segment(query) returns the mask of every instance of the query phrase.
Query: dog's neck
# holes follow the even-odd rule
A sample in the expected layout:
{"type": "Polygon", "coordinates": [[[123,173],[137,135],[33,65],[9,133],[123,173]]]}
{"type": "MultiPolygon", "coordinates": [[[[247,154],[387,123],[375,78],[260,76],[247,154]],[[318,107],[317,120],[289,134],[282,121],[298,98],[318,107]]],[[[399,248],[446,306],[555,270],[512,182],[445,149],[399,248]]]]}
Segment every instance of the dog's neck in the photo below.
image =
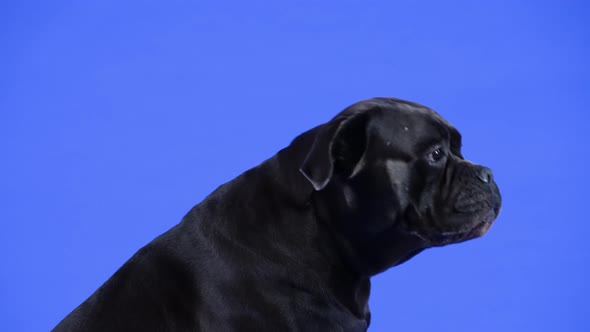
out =
{"type": "Polygon", "coordinates": [[[314,247],[318,256],[324,261],[310,262],[310,267],[315,270],[331,289],[340,302],[358,317],[363,317],[369,322],[370,316],[368,301],[370,290],[370,277],[391,267],[402,263],[417,254],[425,248],[423,240],[399,227],[403,215],[391,216],[378,216],[378,218],[392,218],[392,226],[382,231],[369,242],[357,242],[342,228],[344,224],[363,225],[368,214],[350,207],[352,197],[346,196],[346,185],[342,183],[342,179],[335,178],[327,187],[320,191],[316,191],[312,184],[298,171],[313,143],[313,129],[296,138],[290,145],[261,166],[275,168],[270,172],[263,173],[281,176],[273,182],[276,186],[275,191],[288,194],[287,199],[300,209],[310,211],[311,215],[304,216],[300,222],[311,222],[320,236],[317,237],[330,243],[322,243],[314,247]]]}
{"type": "Polygon", "coordinates": [[[320,215],[314,200],[315,190],[312,185],[303,175],[299,169],[307,155],[315,137],[314,128],[294,139],[288,147],[282,150],[274,157],[267,161],[265,166],[275,168],[270,174],[278,174],[281,178],[274,182],[278,192],[289,193],[287,199],[300,209],[306,211],[305,215],[299,222],[302,230],[306,228],[303,224],[310,223],[307,228],[313,228],[317,234],[316,238],[322,239],[323,243],[313,243],[310,248],[314,251],[309,255],[309,259],[302,257],[303,261],[313,270],[328,288],[334,297],[352,313],[359,318],[365,319],[368,326],[370,319],[370,312],[368,306],[368,302],[370,291],[370,280],[369,276],[360,272],[351,264],[348,250],[344,249],[346,245],[339,236],[338,232],[331,227],[320,215]]]}
{"type": "MultiPolygon", "coordinates": [[[[258,166],[245,172],[232,181],[220,187],[194,208],[199,210],[201,218],[196,227],[188,226],[200,233],[214,232],[226,238],[228,243],[234,243],[237,248],[247,248],[265,268],[265,273],[271,271],[301,289],[324,298],[331,298],[336,307],[344,308],[358,319],[364,320],[369,323],[368,301],[370,289],[369,276],[360,274],[349,266],[345,253],[340,250],[340,243],[331,228],[320,220],[312,198],[315,189],[298,170],[313,141],[313,131],[298,136],[289,146],[258,166]],[[239,209],[241,215],[228,215],[228,211],[234,211],[232,204],[239,204],[245,208],[239,209]],[[264,209],[249,208],[263,205],[264,209]],[[223,214],[224,218],[215,217],[223,214]]],[[[191,224],[191,218],[187,218],[186,222],[191,224]]],[[[257,267],[252,265],[253,274],[257,267]]]]}

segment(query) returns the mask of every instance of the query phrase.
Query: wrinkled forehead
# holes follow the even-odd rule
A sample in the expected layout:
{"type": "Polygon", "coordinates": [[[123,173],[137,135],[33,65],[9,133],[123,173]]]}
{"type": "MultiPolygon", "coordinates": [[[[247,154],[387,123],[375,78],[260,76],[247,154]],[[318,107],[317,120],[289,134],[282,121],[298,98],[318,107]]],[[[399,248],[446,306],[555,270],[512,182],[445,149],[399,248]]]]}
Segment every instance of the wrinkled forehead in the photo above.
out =
{"type": "Polygon", "coordinates": [[[437,113],[430,109],[417,104],[393,101],[384,103],[383,107],[379,107],[370,117],[369,126],[373,134],[378,139],[389,145],[392,145],[405,154],[413,154],[412,152],[423,150],[448,140],[451,133],[451,125],[437,113]]]}

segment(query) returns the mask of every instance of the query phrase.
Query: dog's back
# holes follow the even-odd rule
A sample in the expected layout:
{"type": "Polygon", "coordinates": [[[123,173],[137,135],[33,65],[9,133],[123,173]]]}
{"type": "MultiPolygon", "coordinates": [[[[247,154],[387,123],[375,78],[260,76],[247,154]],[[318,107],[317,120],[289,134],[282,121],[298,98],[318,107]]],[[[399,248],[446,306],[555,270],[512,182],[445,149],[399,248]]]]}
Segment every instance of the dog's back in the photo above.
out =
{"type": "MultiPolygon", "coordinates": [[[[309,208],[292,201],[292,207],[273,209],[275,202],[289,200],[267,175],[270,168],[277,168],[278,158],[274,157],[219,188],[189,212],[179,224],[141,249],[92,295],[61,322],[53,331],[364,331],[367,327],[365,320],[353,316],[330,295],[315,271],[309,270],[303,257],[316,250],[306,237],[281,234],[273,229],[305,228],[305,222],[311,212],[309,208]]],[[[318,231],[310,224],[306,232],[312,233],[318,231]]]]}

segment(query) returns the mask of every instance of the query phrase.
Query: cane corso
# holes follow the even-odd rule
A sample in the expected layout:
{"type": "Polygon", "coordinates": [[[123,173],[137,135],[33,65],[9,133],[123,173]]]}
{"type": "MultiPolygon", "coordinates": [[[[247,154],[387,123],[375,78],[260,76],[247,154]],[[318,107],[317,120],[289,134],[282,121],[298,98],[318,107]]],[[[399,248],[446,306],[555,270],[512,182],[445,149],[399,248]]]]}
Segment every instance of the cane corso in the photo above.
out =
{"type": "Polygon", "coordinates": [[[366,331],[370,322],[368,303],[371,277],[409,259],[425,249],[470,240],[486,233],[499,213],[501,198],[490,169],[465,160],[461,153],[461,137],[458,131],[433,110],[415,103],[392,98],[374,98],[357,103],[345,109],[331,120],[302,134],[274,156],[220,187],[188,212],[180,223],[141,249],[92,295],[61,322],[54,331],[366,331]]]}

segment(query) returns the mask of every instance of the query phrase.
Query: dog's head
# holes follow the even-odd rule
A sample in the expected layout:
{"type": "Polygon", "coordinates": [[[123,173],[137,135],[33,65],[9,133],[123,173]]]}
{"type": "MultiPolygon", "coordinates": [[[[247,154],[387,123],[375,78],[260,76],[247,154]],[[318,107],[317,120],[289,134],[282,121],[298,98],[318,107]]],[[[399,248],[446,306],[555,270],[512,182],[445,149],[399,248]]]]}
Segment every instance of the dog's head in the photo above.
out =
{"type": "Polygon", "coordinates": [[[499,213],[501,198],[490,169],[464,160],[461,151],[461,137],[458,131],[433,110],[415,103],[389,98],[376,98],[354,104],[317,129],[315,139],[300,170],[314,188],[316,207],[321,215],[342,238],[349,253],[356,258],[361,269],[371,275],[403,262],[426,248],[465,241],[485,234],[499,213]]]}

